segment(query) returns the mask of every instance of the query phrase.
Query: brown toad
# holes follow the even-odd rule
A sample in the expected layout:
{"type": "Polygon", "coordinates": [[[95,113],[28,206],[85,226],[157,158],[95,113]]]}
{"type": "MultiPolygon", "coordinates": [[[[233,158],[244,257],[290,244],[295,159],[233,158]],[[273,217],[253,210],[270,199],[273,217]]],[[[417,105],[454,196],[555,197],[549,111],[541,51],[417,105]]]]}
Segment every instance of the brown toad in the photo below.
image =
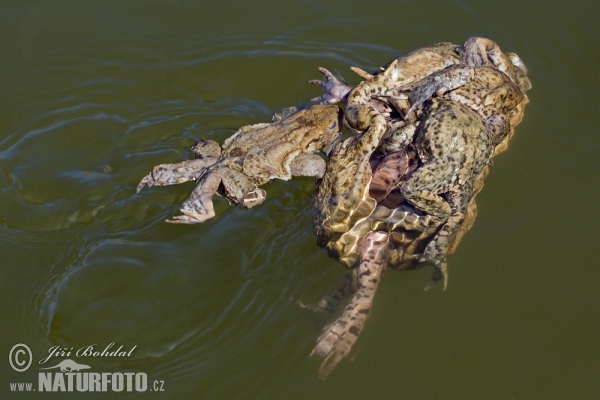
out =
{"type": "MultiPolygon", "coordinates": [[[[408,207],[394,209],[395,216],[387,215],[384,219],[376,211],[377,202],[370,194],[372,175],[369,159],[377,145],[370,129],[364,134],[347,139],[335,147],[322,180],[317,186],[313,202],[315,211],[314,228],[320,242],[349,266],[358,266],[355,294],[342,314],[320,337],[314,352],[326,357],[320,370],[320,376],[325,377],[348,352],[356,340],[369,313],[373,297],[385,266],[390,258],[390,246],[394,232],[412,237],[416,244],[423,243],[422,236],[435,238],[426,247],[422,257],[436,265],[433,281],[445,278],[446,263],[445,258],[449,242],[462,222],[472,195],[475,181],[491,156],[493,148],[482,120],[473,110],[455,101],[434,99],[429,101],[416,134],[415,146],[422,163],[400,187],[403,197],[423,213],[416,212],[408,207]],[[461,157],[462,165],[451,161],[457,155],[461,157]],[[456,184],[461,190],[454,190],[456,184]]],[[[406,169],[400,175],[405,176],[410,168],[410,163],[402,161],[406,169]]],[[[411,258],[415,251],[404,254],[404,258],[411,258]]]]}
{"type": "Polygon", "coordinates": [[[524,93],[531,88],[525,65],[515,53],[503,53],[496,43],[486,38],[475,37],[469,39],[461,46],[446,42],[415,50],[392,61],[373,75],[355,67],[351,69],[367,80],[353,88],[342,83],[323,67],[318,68],[325,75],[325,81],[313,80],[308,82],[323,87],[323,95],[313,99],[323,104],[332,104],[341,102],[347,105],[346,121],[353,130],[362,131],[369,125],[368,109],[386,109],[377,100],[385,101],[397,109],[406,117],[426,100],[435,95],[440,96],[449,91],[447,96],[470,106],[487,120],[486,124],[491,125],[493,129],[500,131],[508,125],[503,118],[505,113],[509,113],[508,118],[512,126],[518,125],[523,110],[517,110],[515,105],[527,104],[527,98],[523,99],[524,93]]]}
{"type": "MultiPolygon", "coordinates": [[[[422,165],[400,189],[405,199],[419,210],[433,217],[443,225],[426,249],[419,261],[432,263],[439,268],[438,277],[446,282],[446,259],[452,238],[459,232],[466,212],[474,197],[474,184],[491,159],[497,146],[503,143],[513,128],[510,123],[523,110],[518,108],[525,98],[523,93],[504,73],[493,67],[482,66],[476,67],[450,66],[414,84],[407,99],[415,101],[407,113],[435,93],[442,98],[425,108],[422,124],[416,133],[415,143],[422,165]],[[452,130],[453,120],[455,125],[470,124],[476,137],[471,140],[460,142],[458,132],[452,130]],[[449,84],[460,70],[472,73],[472,78],[460,85],[449,84]],[[448,104],[452,99],[477,113],[469,112],[448,104]],[[485,123],[485,135],[480,129],[480,119],[485,123]]],[[[460,126],[459,130],[463,133],[467,132],[466,126],[460,126]]]]}
{"type": "MultiPolygon", "coordinates": [[[[489,170],[488,162],[494,154],[504,150],[514,128],[520,121],[527,98],[519,92],[531,88],[523,63],[516,55],[503,56],[495,44],[487,39],[467,40],[466,49],[480,43],[495,58],[494,65],[515,62],[517,66],[502,67],[514,77],[520,89],[503,73],[486,71],[489,67],[449,66],[449,71],[467,70],[470,75],[454,84],[442,67],[423,79],[413,79],[406,85],[393,86],[382,96],[365,97],[364,107],[359,107],[354,116],[366,134],[382,131],[378,124],[388,124],[386,138],[378,150],[386,156],[379,160],[370,159],[374,167],[368,194],[352,202],[344,198],[344,189],[349,188],[354,193],[360,193],[360,187],[353,187],[344,182],[329,192],[335,195],[330,205],[322,205],[327,196],[318,193],[329,189],[318,186],[314,204],[316,209],[315,229],[321,245],[348,267],[355,267],[338,290],[332,296],[326,296],[316,308],[322,310],[332,310],[346,294],[355,294],[341,316],[324,330],[313,352],[326,357],[319,371],[319,376],[324,379],[341,359],[345,357],[356,340],[370,311],[373,296],[385,267],[409,269],[420,267],[423,261],[430,261],[437,267],[427,288],[440,279],[446,284],[446,255],[452,253],[465,232],[471,227],[476,215],[475,194],[480,191],[489,170]],[[427,101],[419,121],[399,122],[382,116],[377,110],[382,108],[374,100],[386,100],[394,107],[406,113],[409,108],[408,96],[401,98],[400,94],[416,88],[414,98],[426,100],[436,94],[442,98],[427,101]],[[501,115],[508,116],[510,134],[499,144],[508,129],[500,123],[504,130],[490,129],[482,121],[501,115]],[[453,102],[448,93],[461,90],[468,95],[453,102]],[[414,144],[422,164],[415,172],[415,155],[410,155],[414,144]],[[373,202],[379,203],[367,217],[364,207],[373,202]],[[334,220],[339,224],[319,227],[321,222],[334,220]],[[420,175],[419,170],[427,165],[432,169],[420,175]],[[334,219],[321,215],[323,210],[333,215],[334,219]],[[415,204],[406,203],[409,197],[415,204]],[[376,122],[375,126],[364,121],[376,122]],[[347,206],[356,205],[356,210],[347,206]]],[[[347,100],[352,89],[342,84],[326,70],[321,68],[326,78],[326,82],[310,81],[323,87],[324,95],[316,100],[330,103],[347,100]]],[[[338,181],[335,168],[328,168],[323,181],[331,174],[330,186],[338,181]]],[[[345,151],[348,160],[338,159],[336,165],[344,166],[352,162],[351,152],[345,151]]],[[[455,46],[456,50],[449,58],[458,57],[461,49],[455,46]]],[[[363,160],[363,149],[358,149],[357,159],[363,160]]],[[[374,77],[359,70],[368,80],[374,77]]]]}
{"type": "MultiPolygon", "coordinates": [[[[347,100],[346,122],[359,132],[366,129],[380,132],[384,129],[382,125],[387,123],[387,142],[396,142],[396,146],[383,149],[384,153],[400,149],[411,143],[416,129],[410,122],[393,127],[374,106],[374,99],[387,101],[407,117],[418,107],[434,95],[462,103],[474,110],[484,119],[488,134],[485,141],[472,141],[469,145],[478,145],[492,150],[506,138],[512,130],[510,122],[518,120],[523,109],[518,107],[526,101],[523,94],[513,80],[526,90],[531,86],[524,72],[524,65],[516,55],[504,55],[493,41],[481,38],[471,38],[461,47],[445,43],[417,50],[395,60],[382,70],[379,75],[365,75],[369,79],[350,91],[326,70],[320,69],[326,76],[326,82],[310,81],[323,87],[325,94],[319,99],[325,102],[347,100]]],[[[426,251],[421,260],[428,261],[440,266],[444,265],[448,246],[447,240],[442,238],[449,232],[456,232],[460,229],[456,225],[461,218],[450,218],[449,209],[458,212],[457,205],[439,196],[451,197],[450,192],[458,193],[465,187],[464,182],[473,183],[477,178],[468,175],[481,173],[493,154],[489,151],[484,152],[486,159],[477,158],[478,167],[470,168],[472,161],[463,152],[459,158],[443,152],[457,145],[453,136],[446,135],[441,131],[421,129],[421,136],[435,132],[427,137],[417,137],[416,144],[422,163],[426,164],[416,172],[415,177],[401,188],[402,193],[411,204],[441,222],[449,225],[440,231],[439,235],[426,251]],[[462,171],[460,180],[452,174],[448,175],[449,170],[462,171]],[[446,190],[435,195],[431,191],[446,190]],[[423,190],[423,184],[430,189],[423,190]]]]}
{"type": "Polygon", "coordinates": [[[273,179],[289,180],[293,176],[308,176],[321,177],[325,170],[325,160],[317,153],[324,148],[328,149],[339,137],[339,127],[340,111],[336,105],[315,105],[309,108],[296,112],[278,121],[247,126],[243,127],[225,141],[222,148],[214,141],[199,142],[193,149],[198,158],[174,164],[162,164],[155,167],[152,172],[143,178],[137,187],[138,192],[146,185],[170,185],[198,179],[195,190],[181,209],[182,214],[166,222],[188,224],[202,222],[215,216],[212,200],[213,195],[222,187],[221,191],[233,205],[240,203],[249,208],[264,201],[267,192],[258,187],[273,179]]]}
{"type": "Polygon", "coordinates": [[[485,126],[478,114],[468,107],[455,101],[434,99],[426,106],[421,124],[416,133],[415,145],[422,165],[414,171],[410,177],[400,188],[403,197],[412,205],[432,218],[436,223],[443,224],[425,250],[419,261],[433,263],[439,272],[435,278],[443,280],[445,288],[447,279],[446,272],[446,257],[451,240],[457,232],[464,219],[467,208],[473,196],[474,184],[490,161],[496,144],[495,138],[485,126]]]}

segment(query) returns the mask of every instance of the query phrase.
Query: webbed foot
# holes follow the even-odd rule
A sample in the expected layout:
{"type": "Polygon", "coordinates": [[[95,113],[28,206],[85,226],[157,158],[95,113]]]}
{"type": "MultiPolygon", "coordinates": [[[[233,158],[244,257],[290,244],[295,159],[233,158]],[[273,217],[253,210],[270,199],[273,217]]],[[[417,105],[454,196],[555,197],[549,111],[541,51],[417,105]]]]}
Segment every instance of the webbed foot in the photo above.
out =
{"type": "Polygon", "coordinates": [[[203,187],[200,183],[196,190],[195,190],[187,201],[183,205],[180,211],[183,215],[175,216],[171,219],[164,220],[166,222],[176,224],[194,224],[203,222],[214,217],[215,215],[212,199],[212,197],[217,190],[198,193],[201,189],[207,190],[207,186],[203,187]]]}
{"type": "Polygon", "coordinates": [[[206,176],[198,185],[190,197],[183,205],[180,211],[183,215],[176,216],[165,222],[177,224],[190,224],[201,223],[214,217],[215,213],[212,198],[216,193],[221,183],[225,188],[225,194],[232,204],[236,204],[240,203],[247,208],[251,208],[264,202],[266,198],[266,192],[261,188],[255,187],[251,190],[245,189],[239,185],[240,181],[231,177],[241,177],[242,182],[254,186],[243,174],[228,168],[222,168],[213,171],[206,176]]]}
{"type": "Polygon", "coordinates": [[[442,281],[443,286],[441,290],[445,290],[447,286],[448,274],[446,260],[433,268],[435,268],[431,278],[423,290],[428,290],[432,288],[437,282],[442,281]]]}
{"type": "Polygon", "coordinates": [[[446,256],[448,247],[447,240],[440,240],[440,236],[436,236],[426,247],[422,254],[416,254],[412,256],[415,259],[420,263],[424,263],[431,264],[434,268],[433,274],[430,280],[425,286],[424,290],[430,290],[437,282],[442,281],[444,290],[446,289],[448,276],[446,256]]]}
{"type": "Polygon", "coordinates": [[[353,88],[343,83],[338,79],[329,71],[322,67],[318,67],[318,70],[325,76],[325,81],[319,80],[311,80],[307,82],[310,84],[314,84],[321,87],[323,91],[323,95],[312,99],[312,101],[318,102],[321,104],[327,104],[346,103],[348,94],[353,88]]]}
{"type": "Polygon", "coordinates": [[[317,345],[310,355],[316,354],[320,356],[326,357],[319,369],[318,374],[319,379],[326,379],[340,361],[348,355],[353,345],[356,341],[361,331],[363,326],[354,324],[347,328],[345,321],[337,321],[329,327],[324,334],[319,337],[317,345]]]}
{"type": "Polygon", "coordinates": [[[266,198],[266,191],[261,188],[257,187],[253,190],[252,190],[245,194],[241,202],[243,206],[249,209],[264,202],[266,198]]]}

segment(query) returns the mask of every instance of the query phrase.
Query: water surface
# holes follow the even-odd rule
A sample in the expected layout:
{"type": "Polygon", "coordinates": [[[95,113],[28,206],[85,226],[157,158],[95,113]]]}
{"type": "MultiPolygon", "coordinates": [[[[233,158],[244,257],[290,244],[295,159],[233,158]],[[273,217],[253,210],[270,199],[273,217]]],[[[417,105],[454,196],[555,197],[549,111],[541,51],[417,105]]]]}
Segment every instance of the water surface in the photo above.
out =
{"type": "MultiPolygon", "coordinates": [[[[9,382],[37,381],[38,362],[52,346],[80,348],[89,344],[138,346],[128,359],[87,358],[96,371],[144,371],[153,380],[164,380],[164,392],[128,396],[150,398],[255,399],[360,398],[429,399],[533,399],[596,398],[600,392],[597,373],[600,369],[598,297],[597,225],[600,181],[597,98],[599,52],[596,2],[384,1],[372,6],[356,1],[334,2],[300,1],[280,6],[270,2],[121,1],[32,1],[0,6],[0,49],[0,228],[2,316],[0,349],[6,355],[15,343],[27,343],[34,353],[34,367],[21,375],[0,362],[3,398],[47,398],[42,393],[10,394],[9,382]],[[317,247],[311,231],[310,195],[315,183],[307,178],[267,185],[268,201],[250,211],[216,200],[218,218],[194,227],[165,224],[192,190],[192,184],[134,192],[138,181],[156,164],[189,159],[189,148],[198,138],[222,141],[242,125],[266,121],[281,107],[305,103],[320,92],[304,82],[318,77],[317,65],[341,72],[351,84],[359,81],[348,69],[352,64],[371,71],[410,49],[441,41],[460,43],[474,34],[494,39],[504,50],[517,52],[528,66],[533,87],[524,119],[506,152],[499,156],[478,200],[479,219],[450,261],[449,289],[422,292],[431,271],[388,272],[378,292],[373,313],[351,356],[323,383],[315,378],[321,359],[308,357],[322,324],[299,311],[296,301],[311,302],[336,286],[344,270],[317,247]]],[[[98,398],[106,395],[86,393],[72,398],[98,398]]]]}

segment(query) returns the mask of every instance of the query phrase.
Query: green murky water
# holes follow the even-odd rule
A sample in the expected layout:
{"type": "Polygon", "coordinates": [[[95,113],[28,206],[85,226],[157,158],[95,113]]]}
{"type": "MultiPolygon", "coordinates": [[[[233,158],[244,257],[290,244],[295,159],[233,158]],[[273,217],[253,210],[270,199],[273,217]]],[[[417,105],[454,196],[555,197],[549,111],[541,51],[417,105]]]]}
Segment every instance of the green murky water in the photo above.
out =
{"type": "MultiPolygon", "coordinates": [[[[0,289],[1,293],[0,362],[1,398],[54,398],[46,393],[10,393],[10,382],[33,382],[37,389],[39,363],[53,345],[76,349],[93,344],[100,350],[112,342],[134,350],[130,358],[70,358],[104,372],[141,371],[164,383],[164,392],[121,394],[123,398],[271,399],[354,399],[371,397],[395,399],[593,399],[600,395],[600,345],[598,238],[600,179],[600,142],[597,135],[600,46],[596,2],[386,1],[370,6],[363,2],[208,2],[153,0],[145,1],[28,1],[0,5],[0,289]],[[309,178],[268,184],[268,202],[250,211],[216,202],[218,218],[197,227],[164,224],[190,192],[192,184],[134,192],[135,185],[155,164],[185,160],[196,138],[223,140],[242,125],[265,121],[280,107],[303,103],[319,92],[304,81],[318,77],[317,65],[341,71],[352,83],[351,64],[371,71],[403,52],[439,41],[461,42],[474,35],[492,38],[505,50],[517,52],[528,66],[533,86],[526,114],[508,151],[499,156],[479,200],[479,220],[450,261],[449,290],[422,292],[430,271],[388,272],[375,301],[375,310],[354,350],[325,383],[315,379],[320,359],[308,357],[321,325],[298,310],[296,300],[314,301],[337,284],[344,269],[317,247],[311,231],[309,197],[315,183],[309,178]],[[16,342],[30,346],[34,365],[25,373],[14,372],[6,357],[16,342]]],[[[74,393],[73,398],[109,398],[110,394],[74,393]]]]}

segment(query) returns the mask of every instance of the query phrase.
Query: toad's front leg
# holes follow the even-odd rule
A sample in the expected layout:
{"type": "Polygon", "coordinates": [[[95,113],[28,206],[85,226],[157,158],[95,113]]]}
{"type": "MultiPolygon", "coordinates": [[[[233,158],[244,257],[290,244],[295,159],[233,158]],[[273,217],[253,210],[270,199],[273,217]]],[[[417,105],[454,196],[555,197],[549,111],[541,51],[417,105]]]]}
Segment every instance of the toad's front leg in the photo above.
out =
{"type": "MultiPolygon", "coordinates": [[[[324,74],[325,81],[317,80],[311,80],[307,83],[317,85],[321,87],[323,91],[323,96],[313,98],[312,101],[318,102],[321,104],[332,104],[341,103],[347,106],[349,94],[354,88],[342,82],[333,75],[330,71],[323,67],[319,67],[318,70],[324,74]]],[[[381,101],[378,99],[373,98],[369,100],[370,106],[374,108],[385,117],[388,118],[392,110],[386,101],[381,101]]],[[[357,68],[353,67],[352,69],[360,75],[362,73],[367,74],[367,73],[357,68]]],[[[372,74],[367,76],[373,78],[372,74]]]]}
{"type": "Polygon", "coordinates": [[[416,83],[411,89],[408,99],[411,105],[405,115],[405,119],[409,117],[412,112],[426,101],[435,95],[439,97],[447,92],[462,86],[472,80],[474,76],[474,69],[468,66],[452,65],[425,78],[416,83]]]}
{"type": "Polygon", "coordinates": [[[373,298],[383,274],[386,262],[386,252],[389,239],[389,234],[382,232],[372,232],[361,241],[359,248],[361,259],[357,272],[357,288],[356,292],[340,317],[330,325],[320,337],[312,353],[326,357],[320,367],[318,375],[320,379],[325,379],[342,359],[347,356],[358,337],[371,310],[373,298]]]}

